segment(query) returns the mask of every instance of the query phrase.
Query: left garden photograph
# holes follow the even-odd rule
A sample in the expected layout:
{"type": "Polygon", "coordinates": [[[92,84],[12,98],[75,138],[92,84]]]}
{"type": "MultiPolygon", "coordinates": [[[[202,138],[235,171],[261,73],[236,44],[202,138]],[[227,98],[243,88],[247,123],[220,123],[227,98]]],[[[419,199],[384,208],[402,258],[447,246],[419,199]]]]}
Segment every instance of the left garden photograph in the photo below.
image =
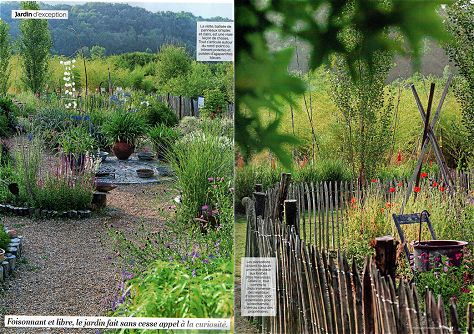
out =
{"type": "Polygon", "coordinates": [[[101,2],[8,2],[0,1],[0,310],[2,333],[142,333],[141,329],[67,329],[4,328],[3,315],[186,318],[233,318],[234,290],[233,281],[233,169],[234,63],[226,57],[200,57],[200,31],[200,26],[220,28],[233,21],[233,3],[219,3],[101,2]],[[66,18],[43,19],[14,16],[22,12],[36,10],[66,12],[66,18]]]}

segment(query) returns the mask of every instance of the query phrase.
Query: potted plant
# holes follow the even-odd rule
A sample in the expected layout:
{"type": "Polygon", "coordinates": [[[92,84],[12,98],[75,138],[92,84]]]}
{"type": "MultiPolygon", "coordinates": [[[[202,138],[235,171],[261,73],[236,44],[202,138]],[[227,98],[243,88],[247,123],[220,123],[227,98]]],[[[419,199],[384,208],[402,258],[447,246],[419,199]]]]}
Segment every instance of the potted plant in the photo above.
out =
{"type": "Polygon", "coordinates": [[[95,145],[95,140],[87,130],[83,127],[72,127],[68,129],[60,136],[59,143],[63,161],[67,164],[67,166],[76,171],[84,169],[86,158],[89,152],[93,152],[95,145]]]}
{"type": "Polygon", "coordinates": [[[179,136],[179,132],[175,129],[162,124],[161,124],[154,127],[149,130],[148,134],[153,144],[154,148],[157,153],[157,158],[162,159],[164,158],[164,154],[166,150],[167,145],[172,144],[179,136]]]}
{"type": "Polygon", "coordinates": [[[123,111],[119,111],[112,114],[110,118],[105,123],[103,127],[104,132],[112,145],[112,151],[119,160],[127,160],[134,151],[136,142],[139,137],[146,133],[146,125],[142,117],[138,113],[123,111]]]}

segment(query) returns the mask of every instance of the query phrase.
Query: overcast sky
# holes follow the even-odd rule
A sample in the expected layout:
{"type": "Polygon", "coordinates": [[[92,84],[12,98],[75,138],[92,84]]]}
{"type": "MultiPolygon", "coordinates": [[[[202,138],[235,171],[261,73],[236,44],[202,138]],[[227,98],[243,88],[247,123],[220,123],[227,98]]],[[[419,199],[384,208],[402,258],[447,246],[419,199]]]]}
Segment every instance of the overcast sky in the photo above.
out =
{"type": "MultiPolygon", "coordinates": [[[[89,2],[110,2],[115,3],[120,2],[124,2],[132,6],[142,7],[152,12],[163,11],[182,12],[180,11],[190,12],[196,16],[200,16],[204,18],[207,18],[219,16],[231,19],[233,19],[233,0],[214,0],[210,1],[202,0],[176,0],[172,2],[169,0],[143,0],[139,1],[119,0],[107,1],[93,0],[89,2]]],[[[73,5],[74,4],[81,4],[85,3],[83,0],[75,1],[76,0],[64,1],[49,0],[51,1],[43,1],[46,3],[61,3],[73,5]]]]}

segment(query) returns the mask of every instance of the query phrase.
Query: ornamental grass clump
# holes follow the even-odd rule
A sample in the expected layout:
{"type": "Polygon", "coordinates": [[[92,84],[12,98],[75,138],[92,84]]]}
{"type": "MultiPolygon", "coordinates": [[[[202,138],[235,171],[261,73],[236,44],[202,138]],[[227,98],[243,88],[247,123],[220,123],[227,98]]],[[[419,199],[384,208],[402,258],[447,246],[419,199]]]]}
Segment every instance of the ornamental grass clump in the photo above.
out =
{"type": "Polygon", "coordinates": [[[196,131],[184,137],[177,141],[171,146],[166,155],[174,171],[177,178],[177,186],[180,190],[181,194],[181,202],[178,209],[178,215],[181,222],[188,223],[193,222],[194,218],[199,217],[201,208],[205,203],[208,194],[209,178],[222,177],[227,180],[230,180],[233,174],[233,160],[234,160],[232,140],[228,138],[212,132],[202,132],[196,131]]]}
{"type": "Polygon", "coordinates": [[[138,138],[145,134],[147,129],[145,121],[141,115],[135,112],[125,111],[117,111],[110,114],[109,118],[103,125],[102,129],[111,144],[118,142],[125,142],[132,145],[135,145],[138,138]]]}

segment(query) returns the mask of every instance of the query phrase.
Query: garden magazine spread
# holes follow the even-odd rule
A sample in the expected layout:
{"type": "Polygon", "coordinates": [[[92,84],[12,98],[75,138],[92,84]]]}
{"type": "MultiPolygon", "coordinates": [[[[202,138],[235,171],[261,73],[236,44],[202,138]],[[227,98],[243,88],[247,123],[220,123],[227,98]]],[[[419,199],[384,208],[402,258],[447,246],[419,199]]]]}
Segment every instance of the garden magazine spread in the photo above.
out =
{"type": "Polygon", "coordinates": [[[474,0],[426,1],[394,0],[199,0],[108,0],[0,1],[0,334],[131,334],[172,333],[215,334],[474,334],[474,0]]]}
{"type": "Polygon", "coordinates": [[[233,314],[233,163],[234,70],[233,65],[233,3],[229,1],[170,1],[35,1],[13,2],[1,0],[0,5],[0,110],[1,151],[0,156],[0,235],[1,333],[149,333],[184,331],[195,333],[230,332],[233,314]]]}

